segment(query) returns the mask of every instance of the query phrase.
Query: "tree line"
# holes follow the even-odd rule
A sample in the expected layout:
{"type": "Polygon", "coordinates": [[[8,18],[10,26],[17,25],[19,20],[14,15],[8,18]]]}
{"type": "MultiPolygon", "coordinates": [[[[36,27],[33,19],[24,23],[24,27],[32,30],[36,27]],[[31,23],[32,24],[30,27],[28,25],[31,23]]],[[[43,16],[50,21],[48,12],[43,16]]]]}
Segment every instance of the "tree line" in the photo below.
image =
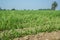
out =
{"type": "MultiPolygon", "coordinates": [[[[51,6],[51,9],[37,9],[40,10],[56,10],[56,9],[58,5],[56,1],[54,1],[51,6]]],[[[4,9],[0,8],[0,10],[7,10],[5,9],[4,9]]],[[[12,9],[10,10],[17,10],[14,8],[12,9]]],[[[25,10],[26,10],[26,9],[25,8],[25,10]]]]}

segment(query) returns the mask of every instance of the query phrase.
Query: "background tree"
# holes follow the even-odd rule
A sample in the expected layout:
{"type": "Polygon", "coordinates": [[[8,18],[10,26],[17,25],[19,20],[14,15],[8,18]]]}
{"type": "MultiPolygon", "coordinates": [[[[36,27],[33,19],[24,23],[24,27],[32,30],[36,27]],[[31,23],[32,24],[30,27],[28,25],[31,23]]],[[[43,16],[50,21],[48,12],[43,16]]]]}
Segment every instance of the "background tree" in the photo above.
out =
{"type": "Polygon", "coordinates": [[[1,10],[2,10],[1,6],[0,9],[1,10]]]}
{"type": "Polygon", "coordinates": [[[15,8],[14,8],[10,10],[15,10],[15,8]]]}
{"type": "Polygon", "coordinates": [[[7,9],[2,9],[5,10],[7,9]]]}
{"type": "Polygon", "coordinates": [[[52,4],[52,5],[51,9],[54,10],[55,10],[58,5],[56,1],[55,0],[52,4]]]}

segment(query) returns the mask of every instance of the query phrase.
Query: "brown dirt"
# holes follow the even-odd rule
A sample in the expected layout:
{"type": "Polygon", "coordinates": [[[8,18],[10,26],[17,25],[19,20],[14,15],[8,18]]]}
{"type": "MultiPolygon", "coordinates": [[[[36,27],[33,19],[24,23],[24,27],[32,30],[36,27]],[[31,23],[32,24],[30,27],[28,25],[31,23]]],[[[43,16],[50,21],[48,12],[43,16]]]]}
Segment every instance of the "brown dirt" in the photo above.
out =
{"type": "Polygon", "coordinates": [[[37,35],[29,35],[24,37],[18,38],[13,39],[16,40],[60,40],[60,31],[57,31],[49,33],[48,32],[36,34],[37,35]]]}

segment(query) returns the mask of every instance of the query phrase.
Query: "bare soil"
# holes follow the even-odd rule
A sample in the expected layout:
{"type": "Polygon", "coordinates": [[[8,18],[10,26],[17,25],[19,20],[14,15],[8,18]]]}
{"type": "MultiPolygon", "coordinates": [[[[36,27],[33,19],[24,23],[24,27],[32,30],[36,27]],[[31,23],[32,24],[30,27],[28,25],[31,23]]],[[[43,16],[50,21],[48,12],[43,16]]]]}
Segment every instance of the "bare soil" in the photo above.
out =
{"type": "Polygon", "coordinates": [[[41,33],[34,35],[30,35],[23,37],[13,39],[16,40],[60,40],[60,31],[55,31],[53,32],[48,33],[48,32],[41,33]]]}

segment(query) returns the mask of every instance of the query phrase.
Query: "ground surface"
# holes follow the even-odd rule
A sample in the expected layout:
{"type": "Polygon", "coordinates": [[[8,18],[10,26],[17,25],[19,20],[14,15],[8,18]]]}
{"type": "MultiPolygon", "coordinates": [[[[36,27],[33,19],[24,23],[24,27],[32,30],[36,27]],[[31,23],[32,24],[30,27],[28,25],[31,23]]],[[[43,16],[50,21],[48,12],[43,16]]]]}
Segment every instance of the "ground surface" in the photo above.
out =
{"type": "Polygon", "coordinates": [[[60,31],[54,31],[56,32],[47,33],[49,32],[41,33],[40,33],[36,35],[31,35],[19,38],[15,38],[14,40],[60,40],[60,31]]]}

